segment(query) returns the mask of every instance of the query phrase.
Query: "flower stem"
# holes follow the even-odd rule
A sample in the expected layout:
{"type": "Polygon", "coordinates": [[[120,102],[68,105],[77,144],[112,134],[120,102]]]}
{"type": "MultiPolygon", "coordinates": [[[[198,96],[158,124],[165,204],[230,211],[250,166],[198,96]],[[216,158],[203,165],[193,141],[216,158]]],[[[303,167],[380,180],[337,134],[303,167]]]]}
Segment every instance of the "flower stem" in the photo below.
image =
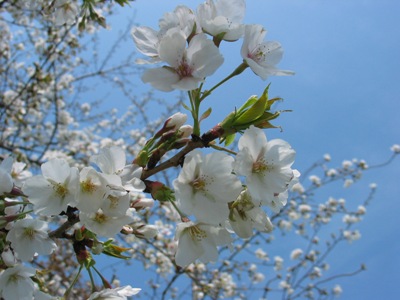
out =
{"type": "Polygon", "coordinates": [[[206,90],[200,98],[200,102],[204,100],[207,97],[217,88],[223,84],[230,79],[242,73],[248,66],[248,64],[244,61],[229,75],[209,90],[206,90]]]}
{"type": "Polygon", "coordinates": [[[182,212],[180,210],[176,205],[176,204],[173,200],[169,200],[169,201],[173,207],[174,207],[181,217],[182,221],[183,219],[187,219],[187,216],[182,212]]]}
{"type": "Polygon", "coordinates": [[[67,299],[69,294],[71,291],[73,287],[77,281],[81,272],[83,268],[83,263],[82,263],[79,268],[79,269],[70,286],[65,292],[64,294],[64,298],[67,299]]]}
{"type": "Polygon", "coordinates": [[[223,147],[218,146],[213,143],[209,143],[209,146],[214,149],[221,151],[224,151],[230,154],[237,155],[237,152],[233,151],[223,147]]]}

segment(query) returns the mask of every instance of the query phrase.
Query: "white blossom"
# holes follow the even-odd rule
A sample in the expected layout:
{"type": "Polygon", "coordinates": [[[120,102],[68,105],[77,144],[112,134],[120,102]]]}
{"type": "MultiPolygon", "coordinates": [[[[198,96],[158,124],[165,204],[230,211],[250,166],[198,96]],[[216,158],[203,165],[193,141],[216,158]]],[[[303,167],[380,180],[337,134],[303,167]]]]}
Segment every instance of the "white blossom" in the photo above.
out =
{"type": "Polygon", "coordinates": [[[328,162],[331,161],[331,155],[327,153],[326,154],[325,153],[323,157],[324,159],[324,160],[328,162]]]}
{"type": "Polygon", "coordinates": [[[34,283],[30,277],[34,276],[36,272],[33,268],[22,266],[24,265],[17,265],[3,271],[0,275],[0,288],[2,297],[6,300],[12,299],[27,300],[32,300],[34,291],[34,283]]]}
{"type": "Polygon", "coordinates": [[[216,0],[215,2],[212,0],[208,0],[204,3],[199,5],[197,11],[198,20],[203,31],[206,33],[223,40],[232,41],[238,40],[244,34],[244,26],[242,23],[245,12],[245,0],[216,0]]]}
{"type": "Polygon", "coordinates": [[[218,258],[217,246],[231,245],[232,239],[228,231],[224,228],[201,223],[197,224],[190,222],[186,222],[177,224],[176,235],[175,239],[178,240],[178,248],[175,256],[176,264],[183,267],[188,265],[194,262],[198,259],[205,263],[208,262],[215,262],[218,258]]]}
{"type": "Polygon", "coordinates": [[[78,202],[75,206],[82,212],[89,213],[96,212],[103,204],[105,200],[109,194],[109,189],[107,186],[107,180],[101,174],[91,167],[84,167],[80,172],[80,182],[76,197],[77,197],[78,202]]]}
{"type": "Polygon", "coordinates": [[[276,69],[275,65],[279,63],[283,55],[283,51],[280,43],[273,41],[264,42],[264,38],[267,32],[261,25],[246,25],[245,29],[243,45],[242,44],[241,53],[242,57],[255,74],[259,76],[264,80],[266,80],[268,76],[277,75],[275,76],[288,75],[293,75],[295,72],[276,69]]]}
{"type": "Polygon", "coordinates": [[[203,222],[211,224],[218,224],[226,220],[229,214],[228,204],[226,203],[236,200],[242,189],[241,183],[237,177],[232,174],[232,166],[233,158],[221,152],[216,152],[203,156],[200,151],[195,150],[187,155],[182,169],[177,179],[174,180],[175,195],[177,204],[182,211],[187,214],[194,214],[199,222],[203,222]]]}
{"type": "Polygon", "coordinates": [[[279,271],[282,270],[283,266],[283,262],[284,262],[283,258],[279,256],[275,256],[274,259],[274,269],[275,271],[279,271]]]}
{"type": "Polygon", "coordinates": [[[25,169],[26,165],[25,163],[19,162],[14,162],[12,166],[11,175],[13,179],[16,186],[21,187],[26,180],[32,176],[32,173],[29,171],[25,169]]]}
{"type": "Polygon", "coordinates": [[[34,208],[35,213],[43,215],[56,215],[67,210],[67,207],[76,205],[76,192],[79,186],[79,175],[77,167],[70,167],[66,160],[55,158],[41,165],[42,174],[27,179],[21,190],[28,196],[30,202],[34,204],[33,210],[34,208]]]}
{"type": "Polygon", "coordinates": [[[253,227],[262,232],[271,232],[273,228],[272,224],[266,213],[262,210],[259,203],[253,203],[250,195],[247,190],[243,190],[237,200],[230,206],[230,210],[229,223],[233,230],[239,237],[244,238],[250,238],[253,233],[253,227]]]}
{"type": "Polygon", "coordinates": [[[398,153],[400,153],[400,146],[399,144],[395,144],[391,146],[390,150],[393,152],[397,154],[398,153]]]}
{"type": "Polygon", "coordinates": [[[342,163],[342,167],[346,170],[348,170],[353,164],[353,162],[348,160],[344,160],[342,163]]]}
{"type": "Polygon", "coordinates": [[[346,179],[344,182],[343,186],[346,188],[350,187],[354,182],[353,179],[346,179]]]}
{"type": "Polygon", "coordinates": [[[71,25],[71,24],[75,23],[77,15],[79,14],[79,8],[76,2],[71,0],[56,0],[54,6],[56,10],[54,16],[54,22],[56,26],[59,26],[65,24],[71,25]]]}
{"type": "Polygon", "coordinates": [[[124,151],[121,147],[115,146],[105,147],[100,150],[99,154],[91,156],[90,161],[98,166],[102,173],[107,174],[103,176],[104,178],[114,182],[114,187],[118,189],[122,190],[122,188],[126,190],[131,191],[143,190],[145,187],[144,183],[140,180],[140,177],[142,172],[142,168],[136,165],[132,164],[126,165],[126,156],[124,151]],[[121,181],[119,184],[115,177],[106,175],[116,175],[120,177],[121,181]]]}
{"type": "Polygon", "coordinates": [[[287,190],[295,175],[291,167],[294,161],[295,152],[286,141],[278,139],[268,141],[264,133],[261,129],[252,126],[245,131],[238,144],[239,150],[234,163],[234,171],[239,175],[246,176],[246,183],[251,196],[274,209],[278,209],[286,203],[287,197],[287,190]]]}
{"type": "Polygon", "coordinates": [[[140,288],[133,288],[129,285],[112,289],[105,289],[98,292],[93,292],[95,293],[91,294],[88,300],[106,300],[104,299],[113,300],[126,300],[131,296],[138,294],[141,290],[140,288]]]}
{"type": "Polygon", "coordinates": [[[28,261],[32,259],[36,253],[40,254],[47,255],[51,254],[57,247],[54,241],[49,237],[47,232],[48,226],[46,222],[35,219],[22,219],[15,222],[12,228],[8,233],[6,239],[10,242],[13,249],[18,254],[18,258],[24,261],[28,261]]]}
{"type": "Polygon", "coordinates": [[[159,53],[161,60],[166,62],[170,65],[159,68],[149,69],[145,71],[142,77],[143,82],[149,83],[155,88],[166,92],[178,89],[186,91],[196,89],[200,83],[204,81],[205,77],[213,74],[223,62],[223,58],[218,49],[211,40],[208,40],[204,34],[198,34],[192,38],[186,50],[186,39],[184,33],[180,30],[174,28],[169,30],[160,42],[159,53]]]}
{"type": "Polygon", "coordinates": [[[303,254],[303,250],[299,248],[295,249],[291,252],[290,257],[293,260],[299,259],[302,255],[303,254]]]}
{"type": "Polygon", "coordinates": [[[346,230],[344,232],[343,230],[343,235],[346,240],[351,243],[353,241],[357,240],[361,238],[361,235],[359,231],[357,230],[354,231],[346,230]]]}
{"type": "Polygon", "coordinates": [[[101,209],[96,210],[98,211],[88,212],[80,212],[79,217],[80,217],[80,221],[85,227],[98,235],[111,238],[121,231],[124,225],[131,223],[134,220],[131,209],[126,211],[125,215],[121,216],[117,216],[109,215],[101,209]]]}
{"type": "Polygon", "coordinates": [[[11,175],[13,162],[13,158],[12,157],[8,157],[4,159],[3,160],[0,165],[0,196],[4,194],[4,193],[8,193],[12,191],[13,185],[13,180],[11,175]]]}
{"type": "Polygon", "coordinates": [[[339,296],[341,294],[342,294],[343,291],[340,285],[335,285],[332,290],[334,295],[339,296]]]}

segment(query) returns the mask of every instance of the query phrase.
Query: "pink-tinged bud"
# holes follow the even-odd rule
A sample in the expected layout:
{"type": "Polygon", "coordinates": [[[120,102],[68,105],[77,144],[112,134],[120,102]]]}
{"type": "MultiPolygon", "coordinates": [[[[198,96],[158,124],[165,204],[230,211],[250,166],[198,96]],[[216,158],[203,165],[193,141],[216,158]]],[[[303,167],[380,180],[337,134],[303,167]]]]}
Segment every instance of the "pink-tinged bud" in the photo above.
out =
{"type": "Polygon", "coordinates": [[[121,233],[126,234],[132,234],[133,232],[133,228],[131,226],[127,225],[126,225],[122,227],[121,232],[121,233]]]}
{"type": "Polygon", "coordinates": [[[187,120],[187,115],[179,112],[177,112],[169,118],[166,121],[163,127],[166,129],[171,130],[176,130],[182,126],[187,120]]]}
{"type": "Polygon", "coordinates": [[[179,128],[187,121],[187,115],[179,112],[177,112],[166,120],[163,126],[155,135],[155,137],[159,137],[165,133],[169,131],[175,132],[179,128]]]}
{"type": "Polygon", "coordinates": [[[184,125],[179,128],[180,137],[181,139],[190,137],[193,132],[193,127],[190,125],[184,125]]]}
{"type": "Polygon", "coordinates": [[[150,192],[153,198],[153,199],[158,200],[163,202],[165,201],[169,201],[174,198],[173,191],[162,183],[157,181],[154,182],[150,181],[145,181],[146,185],[150,192]]]}
{"type": "Polygon", "coordinates": [[[154,225],[141,225],[134,229],[134,234],[139,238],[149,239],[153,238],[158,234],[158,230],[156,226],[154,225]]]}
{"type": "Polygon", "coordinates": [[[147,198],[142,198],[135,201],[131,204],[131,207],[136,209],[138,210],[146,208],[150,208],[153,207],[155,201],[153,199],[147,198]]]}

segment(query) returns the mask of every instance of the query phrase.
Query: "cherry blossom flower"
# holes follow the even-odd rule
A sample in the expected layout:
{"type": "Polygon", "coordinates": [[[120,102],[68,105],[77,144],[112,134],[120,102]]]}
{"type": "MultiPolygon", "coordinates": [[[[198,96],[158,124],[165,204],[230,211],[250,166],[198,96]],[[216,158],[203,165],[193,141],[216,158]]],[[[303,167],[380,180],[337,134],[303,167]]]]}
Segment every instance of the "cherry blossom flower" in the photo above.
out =
{"type": "Polygon", "coordinates": [[[198,34],[192,38],[186,50],[186,38],[184,33],[180,30],[176,28],[172,28],[166,34],[160,42],[159,53],[160,58],[169,64],[169,66],[146,70],[142,77],[143,82],[150,83],[154,88],[167,92],[175,89],[186,90],[192,90],[197,88],[200,82],[204,81],[205,77],[213,74],[223,62],[223,58],[218,49],[211,40],[208,40],[204,34],[198,34]]]}
{"type": "Polygon", "coordinates": [[[228,218],[229,212],[227,203],[236,200],[242,189],[241,181],[232,173],[232,166],[233,158],[221,152],[216,152],[203,156],[200,151],[193,151],[187,155],[182,169],[178,177],[174,182],[175,193],[177,204],[182,211],[187,214],[194,214],[199,222],[203,222],[211,224],[218,224],[228,218]]]}
{"type": "Polygon", "coordinates": [[[230,205],[230,210],[229,223],[233,230],[239,237],[244,238],[250,238],[253,233],[253,227],[262,232],[272,232],[273,226],[270,220],[266,214],[261,208],[259,202],[255,204],[252,200],[250,193],[246,190],[242,191],[240,195],[236,201],[230,205]]]}
{"type": "Polygon", "coordinates": [[[105,299],[122,300],[126,300],[131,296],[138,294],[141,290],[140,288],[133,288],[129,285],[112,289],[105,289],[101,291],[91,294],[88,300],[101,300],[105,299]]]}
{"type": "Polygon", "coordinates": [[[259,76],[264,80],[269,76],[293,75],[295,72],[276,69],[275,65],[279,63],[283,55],[283,50],[279,42],[271,41],[264,42],[264,38],[267,32],[261,25],[246,25],[243,44],[241,50],[241,54],[244,60],[255,74],[259,76]]]}
{"type": "Polygon", "coordinates": [[[196,16],[191,9],[183,5],[180,5],[175,8],[174,12],[165,13],[163,17],[159,21],[159,32],[147,26],[134,27],[131,32],[132,37],[139,52],[151,58],[148,60],[139,59],[135,63],[142,64],[151,64],[161,62],[162,60],[159,55],[159,49],[161,40],[169,29],[174,28],[181,29],[186,39],[190,36],[201,32],[197,22],[196,16]]]}
{"type": "Polygon", "coordinates": [[[183,5],[178,5],[173,12],[169,12],[164,14],[162,18],[159,20],[159,24],[160,30],[159,35],[162,36],[171,28],[178,28],[183,31],[183,32],[187,40],[190,36],[201,32],[201,28],[199,28],[198,21],[194,12],[189,8],[183,5]]]}
{"type": "Polygon", "coordinates": [[[245,0],[218,0],[214,2],[213,0],[208,0],[204,3],[199,5],[197,12],[199,22],[204,32],[223,40],[232,41],[238,40],[244,34],[244,25],[241,24],[243,20],[245,12],[245,0]]]}
{"type": "Polygon", "coordinates": [[[86,167],[81,170],[80,175],[80,184],[76,195],[78,202],[76,206],[79,210],[87,213],[96,212],[103,204],[103,203],[108,196],[110,191],[107,185],[107,180],[101,174],[91,167],[86,167]]]}
{"type": "Polygon", "coordinates": [[[58,26],[66,24],[70,25],[74,23],[75,23],[77,15],[79,14],[79,9],[77,4],[75,1],[67,0],[56,0],[54,6],[56,9],[54,16],[54,22],[56,26],[58,26]]]}
{"type": "MultiPolygon", "coordinates": [[[[124,151],[121,147],[115,146],[110,147],[106,147],[101,149],[98,155],[91,156],[90,161],[98,166],[101,171],[105,174],[112,175],[116,175],[120,177],[122,182],[118,185],[128,190],[133,190],[131,191],[143,190],[145,187],[144,183],[140,180],[140,177],[142,172],[142,168],[136,165],[132,164],[126,165],[126,156],[124,151]]],[[[112,181],[112,177],[108,176],[102,176],[108,178],[112,181]]]]}
{"type": "Polygon", "coordinates": [[[16,186],[21,187],[26,180],[28,178],[32,177],[32,173],[29,171],[25,169],[26,165],[25,163],[19,162],[14,162],[12,166],[12,168],[11,175],[13,179],[16,186]]]}
{"type": "Polygon", "coordinates": [[[76,190],[78,189],[79,175],[78,169],[74,167],[70,167],[66,160],[55,158],[41,165],[42,174],[27,179],[21,190],[29,197],[29,201],[34,204],[33,210],[34,208],[35,213],[43,215],[56,215],[66,210],[69,205],[73,207],[76,203],[76,190]]]}
{"type": "Polygon", "coordinates": [[[121,215],[117,216],[110,215],[106,212],[101,209],[96,210],[98,211],[90,212],[80,212],[79,216],[80,218],[80,222],[88,229],[97,234],[101,236],[113,238],[118,232],[120,232],[123,226],[130,223],[134,220],[132,213],[133,209],[131,210],[127,210],[125,214],[122,217],[121,215]]]}
{"type": "Polygon", "coordinates": [[[178,248],[175,256],[176,264],[183,267],[188,265],[194,262],[198,259],[205,263],[210,262],[215,262],[218,258],[217,246],[221,246],[230,245],[232,241],[231,235],[229,233],[225,228],[201,223],[196,224],[192,222],[186,222],[177,224],[176,235],[175,239],[178,240],[178,248]]]}
{"type": "Polygon", "coordinates": [[[21,265],[17,265],[3,271],[0,275],[0,287],[2,299],[9,299],[32,300],[34,291],[34,283],[30,277],[34,276],[36,272],[35,269],[21,265]]]}
{"type": "Polygon", "coordinates": [[[47,231],[48,227],[47,223],[43,221],[35,219],[22,219],[15,222],[12,228],[8,233],[6,239],[11,242],[11,246],[18,255],[18,258],[24,261],[28,261],[32,259],[36,253],[46,255],[50,254],[58,247],[53,240],[49,238],[47,231]]]}
{"type": "Polygon", "coordinates": [[[145,26],[138,27],[134,27],[131,32],[131,35],[134,41],[138,51],[145,55],[150,57],[150,60],[144,60],[140,59],[135,62],[139,64],[152,63],[156,63],[161,62],[159,55],[158,49],[159,49],[160,38],[157,31],[149,27],[145,26]]]}
{"type": "Polygon", "coordinates": [[[264,133],[261,129],[252,126],[245,131],[238,144],[239,150],[234,163],[234,171],[239,175],[246,176],[246,183],[249,191],[253,199],[259,200],[267,204],[275,203],[279,199],[279,195],[282,194],[283,198],[287,198],[283,193],[287,191],[290,183],[295,176],[295,172],[291,168],[294,161],[295,152],[286,141],[278,139],[268,141],[264,133]]]}
{"type": "Polygon", "coordinates": [[[13,187],[13,182],[11,174],[13,162],[13,158],[12,157],[8,157],[4,159],[3,160],[0,165],[0,195],[11,192],[11,191],[13,187]]]}

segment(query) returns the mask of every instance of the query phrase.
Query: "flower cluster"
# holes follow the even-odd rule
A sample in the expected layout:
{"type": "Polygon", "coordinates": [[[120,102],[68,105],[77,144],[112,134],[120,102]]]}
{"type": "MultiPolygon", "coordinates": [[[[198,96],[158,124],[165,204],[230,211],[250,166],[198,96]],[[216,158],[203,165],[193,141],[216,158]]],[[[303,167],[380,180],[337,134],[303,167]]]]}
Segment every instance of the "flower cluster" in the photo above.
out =
{"type": "Polygon", "coordinates": [[[265,80],[270,75],[292,75],[294,72],[278,70],[275,66],[282,59],[283,51],[279,42],[263,41],[267,31],[260,25],[248,25],[242,24],[245,12],[245,0],[230,1],[226,0],[208,0],[204,3],[199,5],[196,11],[182,5],[177,7],[173,12],[167,13],[160,19],[158,31],[145,26],[132,28],[132,36],[138,50],[149,58],[148,60],[138,60],[138,63],[167,63],[161,67],[146,70],[142,77],[143,81],[162,91],[171,91],[175,89],[187,91],[196,89],[205,78],[213,74],[222,64],[224,60],[219,51],[219,46],[222,41],[236,41],[243,37],[241,52],[243,63],[239,68],[238,74],[248,67],[256,74],[265,80]],[[212,40],[207,37],[211,36],[212,40]]]}
{"type": "MultiPolygon", "coordinates": [[[[229,116],[207,137],[203,136],[203,146],[218,137],[222,140],[234,137],[236,132],[245,131],[239,142],[239,152],[234,157],[222,152],[213,152],[206,155],[198,150],[190,151],[185,155],[182,169],[177,179],[173,181],[175,195],[174,204],[181,217],[182,223],[177,225],[176,239],[178,243],[175,259],[178,265],[185,266],[199,259],[204,262],[216,261],[218,256],[217,246],[229,246],[232,241],[231,232],[243,238],[251,238],[254,228],[264,232],[272,231],[272,223],[261,206],[268,206],[276,213],[286,204],[289,188],[295,183],[300,174],[291,168],[294,161],[295,152],[288,143],[281,140],[267,141],[266,136],[260,128],[273,127],[268,121],[279,116],[268,111],[275,100],[268,100],[268,87],[260,98],[251,98],[238,110],[229,116]],[[194,221],[190,220],[191,215],[195,217],[194,221]]],[[[132,36],[138,50],[149,58],[137,60],[141,64],[151,64],[162,63],[163,66],[145,70],[141,80],[157,89],[167,92],[177,89],[189,92],[191,106],[186,108],[191,112],[194,121],[193,136],[200,135],[200,121],[210,115],[211,108],[199,116],[200,105],[211,92],[232,77],[240,74],[248,67],[264,80],[271,75],[290,75],[294,72],[278,70],[275,66],[281,59],[283,52],[279,42],[264,42],[266,31],[261,25],[247,25],[242,23],[245,12],[245,1],[208,0],[198,6],[196,11],[182,5],[177,7],[173,12],[166,13],[160,20],[158,31],[145,26],[132,28],[132,36]],[[232,74],[210,89],[202,92],[204,81],[220,67],[224,60],[219,50],[222,41],[236,41],[243,38],[241,51],[242,61],[232,74]]],[[[157,164],[150,164],[147,168],[154,168],[157,164]]],[[[153,189],[162,190],[153,184],[153,189]]]]}
{"type": "MultiPolygon", "coordinates": [[[[100,252],[108,250],[109,244],[96,241],[96,235],[112,238],[129,224],[133,223],[130,227],[134,229],[134,217],[135,207],[139,207],[139,201],[133,201],[132,197],[136,192],[144,189],[144,183],[139,179],[143,169],[133,164],[127,164],[124,149],[115,146],[102,149],[100,153],[91,157],[91,162],[98,168],[90,167],[84,167],[79,171],[77,167],[70,167],[65,159],[54,158],[41,165],[42,174],[24,179],[21,191],[14,183],[13,175],[17,178],[21,178],[24,172],[20,163],[14,163],[11,157],[5,158],[0,166],[2,184],[0,194],[4,207],[2,228],[7,230],[6,240],[11,251],[2,250],[2,261],[10,267],[0,275],[0,286],[3,296],[7,299],[25,299],[20,295],[15,295],[23,290],[27,299],[32,299],[38,288],[30,278],[35,275],[35,271],[19,263],[28,262],[38,255],[50,255],[57,247],[54,238],[54,234],[49,233],[49,227],[48,222],[40,220],[26,211],[24,207],[33,207],[34,214],[51,219],[59,215],[67,215],[69,227],[79,221],[80,229],[75,230],[75,234],[82,235],[76,241],[85,240],[85,233],[91,232],[91,246],[93,254],[100,245],[100,252]],[[30,202],[17,202],[6,195],[26,197],[30,202]],[[12,170],[19,170],[19,173],[12,173],[12,170]]],[[[154,230],[148,234],[147,226],[143,225],[136,231],[132,230],[132,233],[150,238],[158,234],[154,230]]],[[[127,293],[128,297],[134,293],[127,293]]],[[[97,299],[98,295],[91,298],[97,299]]],[[[115,292],[109,291],[110,295],[115,292]]]]}
{"type": "Polygon", "coordinates": [[[254,228],[262,232],[270,232],[272,228],[272,223],[261,206],[267,206],[277,213],[286,203],[289,189],[296,181],[299,176],[298,171],[291,168],[295,153],[288,143],[281,140],[275,140],[267,141],[266,137],[262,130],[252,125],[239,140],[239,151],[235,158],[221,152],[214,152],[203,156],[199,151],[194,151],[187,155],[182,169],[174,184],[177,207],[186,215],[195,215],[196,222],[185,222],[178,225],[176,237],[178,241],[178,247],[176,255],[176,264],[183,266],[193,262],[199,257],[202,262],[217,261],[217,246],[230,244],[232,240],[229,233],[234,232],[242,238],[251,238],[254,228]],[[245,177],[245,184],[241,183],[240,177],[245,177]]]}
{"type": "MultiPolygon", "coordinates": [[[[142,77],[143,81],[162,91],[183,90],[189,92],[190,107],[185,106],[192,114],[194,126],[185,125],[188,116],[178,112],[166,120],[163,126],[146,142],[138,143],[139,150],[132,164],[127,164],[125,150],[109,139],[96,155],[88,155],[91,165],[75,163],[66,153],[46,151],[36,161],[45,161],[40,167],[41,173],[33,176],[19,163],[13,163],[12,157],[5,157],[0,166],[0,196],[2,203],[2,228],[4,232],[2,247],[2,260],[8,269],[0,274],[0,290],[3,298],[22,297],[15,294],[24,289],[27,300],[38,295],[42,287],[32,278],[37,276],[34,270],[25,266],[39,255],[51,255],[58,250],[57,239],[65,239],[71,242],[79,265],[90,273],[92,269],[97,272],[92,255],[104,254],[124,259],[122,252],[129,250],[115,244],[112,239],[119,233],[145,239],[156,237],[159,227],[140,222],[136,210],[151,206],[153,201],[142,201],[135,196],[144,191],[160,202],[168,203],[181,222],[176,225],[174,264],[185,266],[199,259],[204,262],[217,261],[219,246],[232,247],[233,233],[246,240],[252,236],[254,228],[262,232],[270,232],[273,226],[263,207],[267,206],[277,213],[286,204],[289,188],[296,183],[299,173],[292,168],[295,153],[288,143],[281,140],[268,141],[261,128],[274,127],[268,123],[280,114],[270,112],[271,106],[277,99],[268,99],[268,87],[260,98],[251,98],[233,115],[226,119],[224,125],[201,136],[200,122],[211,114],[211,107],[200,115],[200,104],[220,85],[248,68],[263,79],[271,75],[291,75],[291,71],[280,71],[274,66],[280,61],[283,52],[278,42],[264,42],[266,31],[261,25],[244,25],[245,0],[207,0],[194,11],[185,6],[178,6],[173,12],[165,14],[160,21],[158,31],[145,27],[136,27],[131,32],[139,51],[150,58],[138,62],[147,64],[164,63],[161,67],[146,70],[142,77]],[[222,41],[236,41],[243,38],[241,51],[242,61],[232,74],[211,89],[202,91],[204,80],[215,73],[224,61],[219,48],[222,41]],[[210,147],[218,137],[221,142],[239,132],[244,134],[239,140],[237,153],[220,148],[206,155],[196,148],[210,147]],[[161,183],[147,178],[178,164],[182,168],[171,189],[161,183]],[[171,151],[178,152],[176,163],[161,162],[171,151]],[[111,238],[105,242],[100,241],[99,237],[111,238]]],[[[30,6],[39,5],[52,12],[54,24],[64,30],[64,25],[85,24],[89,17],[102,23],[101,16],[94,9],[92,1],[83,1],[81,8],[72,0],[56,0],[48,7],[46,1],[29,1],[24,4],[30,6]]],[[[69,139],[71,125],[75,126],[75,118],[67,111],[62,109],[66,104],[54,93],[58,127],[44,126],[43,130],[52,138],[58,129],[58,139],[69,139]]],[[[46,94],[43,87],[52,86],[52,91],[65,90],[74,92],[70,86],[73,76],[66,73],[51,86],[47,83],[57,80],[36,70],[33,77],[44,84],[39,94],[46,94]]],[[[129,287],[113,289],[103,281],[104,291],[92,294],[91,299],[106,297],[124,298],[135,294],[140,290],[129,287]]],[[[22,102],[26,94],[10,90],[4,95],[8,103],[21,103],[18,113],[25,117],[28,113],[22,102]]],[[[90,104],[83,103],[81,107],[82,115],[88,115],[91,110],[90,104]]],[[[37,49],[43,51],[43,42],[37,42],[37,49]]],[[[74,130],[78,141],[84,134],[74,130]]],[[[29,113],[34,115],[36,107],[29,108],[29,113]]],[[[252,268],[257,281],[262,279],[252,268]]],[[[71,292],[72,286],[65,291],[65,297],[71,292]]],[[[81,145],[70,152],[78,153],[81,145]]],[[[63,54],[54,53],[53,60],[63,54]]],[[[34,144],[42,145],[38,139],[34,144]]]]}

